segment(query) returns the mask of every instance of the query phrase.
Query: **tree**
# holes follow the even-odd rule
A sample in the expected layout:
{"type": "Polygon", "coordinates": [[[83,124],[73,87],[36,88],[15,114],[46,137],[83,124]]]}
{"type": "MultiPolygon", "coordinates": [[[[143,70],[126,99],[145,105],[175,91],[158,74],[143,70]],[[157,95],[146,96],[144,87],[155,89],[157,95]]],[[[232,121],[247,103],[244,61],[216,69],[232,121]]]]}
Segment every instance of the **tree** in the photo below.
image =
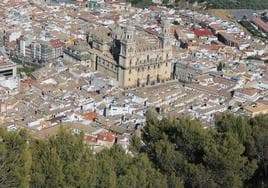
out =
{"type": "Polygon", "coordinates": [[[217,71],[219,72],[222,71],[223,67],[223,63],[222,65],[221,61],[217,67],[217,71]]]}
{"type": "Polygon", "coordinates": [[[214,136],[214,143],[211,141],[205,150],[204,160],[205,166],[214,171],[213,176],[214,181],[219,185],[225,187],[243,187],[244,181],[249,179],[254,173],[256,168],[256,164],[255,161],[249,161],[247,157],[243,155],[245,149],[243,145],[239,143],[239,141],[230,133],[216,133],[214,136]]]}
{"type": "Polygon", "coordinates": [[[30,175],[30,168],[32,160],[29,148],[28,140],[28,136],[27,132],[23,130],[18,132],[14,132],[8,133],[4,130],[0,128],[0,187],[29,187],[30,175]]]}
{"type": "Polygon", "coordinates": [[[135,153],[139,153],[141,150],[142,145],[141,140],[141,138],[137,135],[136,131],[132,136],[130,142],[130,150],[135,153]]]}
{"type": "Polygon", "coordinates": [[[236,136],[240,142],[241,143],[244,145],[245,145],[245,143],[251,140],[252,140],[251,134],[252,132],[251,128],[248,126],[247,121],[248,121],[247,118],[240,116],[234,116],[233,114],[229,113],[223,113],[219,114],[216,114],[215,117],[215,126],[218,131],[219,132],[223,133],[225,132],[229,132],[236,136]]]}
{"type": "Polygon", "coordinates": [[[257,180],[257,183],[264,182],[267,187],[268,185],[268,180],[267,182],[268,176],[268,122],[268,116],[261,115],[253,118],[249,119],[249,125],[252,129],[252,133],[253,141],[249,142],[247,145],[248,150],[246,154],[249,158],[257,160],[258,165],[258,169],[256,174],[255,175],[255,180],[257,180]]]}
{"type": "MultiPolygon", "coordinates": [[[[215,8],[232,9],[254,9],[258,10],[263,9],[267,9],[268,7],[268,3],[267,1],[259,0],[241,0],[237,1],[227,0],[206,0],[208,1],[201,0],[197,0],[198,3],[199,2],[206,2],[210,9],[211,8],[215,8]]],[[[194,3],[196,0],[187,0],[191,3],[194,3]]]]}
{"type": "Polygon", "coordinates": [[[258,167],[253,178],[249,181],[256,185],[261,185],[263,181],[268,186],[268,181],[264,181],[268,178],[267,168],[268,162],[268,123],[267,125],[268,116],[259,116],[252,118],[247,118],[227,113],[218,114],[215,119],[215,125],[218,131],[224,133],[230,133],[238,138],[239,142],[243,144],[246,149],[244,153],[244,156],[248,157],[253,163],[257,162],[258,167]]]}
{"type": "Polygon", "coordinates": [[[152,4],[152,1],[150,0],[126,0],[129,2],[134,6],[141,8],[146,8],[152,4]]]}
{"type": "Polygon", "coordinates": [[[162,3],[164,4],[168,4],[169,2],[169,0],[163,0],[162,3]]]}
{"type": "Polygon", "coordinates": [[[164,118],[159,122],[153,113],[148,113],[147,124],[145,128],[144,127],[143,139],[147,148],[146,151],[154,163],[164,174],[171,175],[175,175],[182,178],[186,187],[242,187],[245,181],[249,179],[253,174],[256,168],[256,163],[243,156],[245,149],[243,145],[238,141],[238,137],[230,133],[221,133],[211,129],[207,130],[202,128],[201,122],[186,117],[181,117],[176,120],[168,118],[169,119],[164,118]]]}
{"type": "Polygon", "coordinates": [[[257,116],[253,118],[237,116],[226,113],[215,115],[215,129],[204,129],[200,121],[187,117],[180,117],[176,119],[170,117],[159,120],[156,112],[149,110],[147,114],[147,120],[141,138],[134,136],[132,141],[133,151],[132,155],[128,155],[121,147],[116,145],[109,149],[105,149],[95,154],[83,142],[83,135],[74,135],[70,130],[60,129],[58,134],[45,140],[33,139],[24,129],[17,132],[10,132],[0,129],[0,187],[79,187],[83,188],[92,187],[134,187],[172,188],[191,187],[241,187],[253,185],[267,185],[268,148],[268,115],[257,116]]]}

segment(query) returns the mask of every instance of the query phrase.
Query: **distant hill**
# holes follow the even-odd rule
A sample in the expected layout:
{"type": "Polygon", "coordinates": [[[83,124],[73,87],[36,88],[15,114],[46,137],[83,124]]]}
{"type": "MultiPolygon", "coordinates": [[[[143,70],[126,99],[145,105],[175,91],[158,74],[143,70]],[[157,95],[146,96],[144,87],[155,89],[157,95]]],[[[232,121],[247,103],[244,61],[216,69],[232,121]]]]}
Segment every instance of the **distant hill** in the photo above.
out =
{"type": "MultiPolygon", "coordinates": [[[[211,8],[230,9],[252,9],[261,10],[268,9],[268,0],[175,0],[175,4],[179,5],[180,7],[186,3],[187,6],[188,7],[187,3],[191,3],[192,4],[196,2],[201,3],[202,3],[202,7],[211,8]]],[[[152,0],[125,0],[129,2],[130,2],[135,6],[140,7],[142,8],[147,7],[152,4],[152,0]]],[[[162,0],[163,3],[174,2],[173,0],[162,0]]]]}
{"type": "MultiPolygon", "coordinates": [[[[258,10],[264,9],[268,9],[268,0],[205,0],[197,0],[198,3],[199,2],[206,2],[208,7],[213,8],[234,9],[260,9],[258,10]]],[[[187,0],[191,3],[194,3],[196,0],[187,0]]]]}

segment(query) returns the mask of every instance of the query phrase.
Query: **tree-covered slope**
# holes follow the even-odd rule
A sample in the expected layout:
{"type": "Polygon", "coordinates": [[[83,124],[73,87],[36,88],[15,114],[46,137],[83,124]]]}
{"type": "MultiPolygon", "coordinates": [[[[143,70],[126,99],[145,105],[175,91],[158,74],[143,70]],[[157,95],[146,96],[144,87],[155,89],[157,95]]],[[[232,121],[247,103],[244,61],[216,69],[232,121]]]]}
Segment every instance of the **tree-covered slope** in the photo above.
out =
{"type": "Polygon", "coordinates": [[[124,150],[118,146],[113,147],[94,154],[87,145],[83,143],[83,135],[73,135],[70,131],[63,129],[57,135],[44,140],[39,140],[31,137],[26,131],[10,132],[0,129],[0,187],[26,187],[75,187],[86,188],[90,187],[97,188],[151,188],[212,187],[226,187],[230,188],[249,187],[267,187],[268,173],[268,115],[252,118],[237,116],[230,114],[220,114],[215,117],[215,128],[204,129],[200,121],[185,117],[181,117],[177,119],[165,118],[158,120],[156,114],[150,111],[147,115],[147,123],[142,132],[142,137],[133,136],[131,143],[132,155],[126,154],[124,150]]]}
{"type": "MultiPolygon", "coordinates": [[[[215,8],[232,9],[268,9],[268,0],[205,0],[207,1],[202,0],[198,0],[198,2],[207,2],[208,6],[211,7],[215,8]]],[[[195,0],[190,0],[190,2],[195,2],[195,0]]]]}
{"type": "MultiPolygon", "coordinates": [[[[207,8],[211,8],[230,9],[252,9],[261,10],[268,9],[268,0],[175,0],[175,3],[181,4],[185,4],[185,2],[194,3],[196,2],[201,3],[207,7],[207,8]],[[182,2],[184,3],[179,3],[182,2]]],[[[152,4],[152,0],[127,0],[127,1],[132,3],[135,6],[140,7],[142,8],[147,7],[152,4]]],[[[164,0],[162,1],[164,4],[168,4],[169,0],[164,0]]]]}

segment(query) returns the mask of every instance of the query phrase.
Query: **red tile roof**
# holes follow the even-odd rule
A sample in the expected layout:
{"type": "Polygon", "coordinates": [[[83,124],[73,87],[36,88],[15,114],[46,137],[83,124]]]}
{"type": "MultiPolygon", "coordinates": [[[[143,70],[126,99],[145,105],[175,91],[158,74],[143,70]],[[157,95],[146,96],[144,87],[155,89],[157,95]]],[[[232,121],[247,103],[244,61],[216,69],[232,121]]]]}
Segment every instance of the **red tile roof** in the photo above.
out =
{"type": "Polygon", "coordinates": [[[213,36],[213,33],[208,29],[193,29],[194,34],[198,37],[207,36],[205,37],[209,36],[213,36]]]}
{"type": "Polygon", "coordinates": [[[209,28],[216,30],[222,30],[224,29],[220,26],[222,25],[216,24],[212,24],[208,26],[211,27],[209,28]]]}
{"type": "Polygon", "coordinates": [[[91,142],[96,143],[97,141],[97,137],[95,137],[91,135],[85,135],[84,137],[84,141],[89,142],[91,142]]]}
{"type": "Polygon", "coordinates": [[[252,21],[254,21],[252,22],[266,32],[268,32],[268,24],[266,23],[261,19],[257,17],[253,17],[252,21]]]}
{"type": "Polygon", "coordinates": [[[37,81],[32,79],[28,79],[28,80],[23,81],[23,83],[31,85],[30,84],[38,83],[37,82],[37,81]]]}
{"type": "Polygon", "coordinates": [[[96,118],[97,114],[96,112],[90,112],[86,114],[85,113],[85,117],[87,120],[91,120],[92,121],[96,118]]]}
{"type": "Polygon", "coordinates": [[[204,44],[200,44],[200,48],[203,49],[205,49],[217,51],[221,48],[225,48],[224,47],[223,45],[217,45],[213,44],[213,45],[204,44]]]}
{"type": "Polygon", "coordinates": [[[112,133],[111,132],[104,134],[105,133],[101,133],[97,135],[97,140],[111,142],[113,142],[111,143],[115,142],[115,135],[112,133]]]}

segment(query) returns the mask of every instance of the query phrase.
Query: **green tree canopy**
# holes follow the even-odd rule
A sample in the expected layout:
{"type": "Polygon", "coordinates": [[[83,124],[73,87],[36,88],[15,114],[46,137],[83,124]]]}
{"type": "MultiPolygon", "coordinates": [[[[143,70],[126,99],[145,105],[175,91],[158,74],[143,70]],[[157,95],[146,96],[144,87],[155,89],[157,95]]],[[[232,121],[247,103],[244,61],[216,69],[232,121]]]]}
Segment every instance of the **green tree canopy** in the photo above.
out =
{"type": "Polygon", "coordinates": [[[154,188],[209,187],[240,187],[256,185],[267,185],[268,147],[268,115],[258,116],[253,118],[224,113],[215,115],[215,127],[205,129],[200,121],[186,117],[158,119],[158,115],[153,111],[148,111],[146,125],[142,131],[141,137],[135,134],[131,141],[131,155],[126,153],[120,146],[116,145],[111,148],[95,153],[83,142],[84,135],[73,135],[69,130],[61,129],[57,135],[43,140],[33,138],[24,130],[9,132],[0,128],[0,187],[71,187],[122,188],[126,187],[135,188],[150,187],[154,188]]]}
{"type": "Polygon", "coordinates": [[[246,149],[244,153],[249,159],[253,161],[257,161],[258,168],[252,181],[255,183],[265,182],[267,186],[268,172],[268,115],[263,115],[252,118],[247,118],[228,113],[224,114],[218,114],[215,119],[215,123],[216,129],[220,132],[225,133],[229,133],[233,135],[238,138],[239,142],[243,144],[246,149]]]}
{"type": "Polygon", "coordinates": [[[9,133],[2,129],[0,129],[0,187],[28,187],[30,179],[30,169],[32,160],[28,142],[28,135],[26,131],[24,131],[9,133]]]}
{"type": "Polygon", "coordinates": [[[182,117],[176,120],[166,119],[165,118],[160,121],[157,120],[154,113],[148,112],[147,123],[143,135],[145,143],[148,148],[145,150],[158,168],[166,174],[170,175],[174,174],[178,177],[182,177],[187,187],[242,187],[245,181],[249,179],[253,174],[256,168],[256,164],[255,161],[250,161],[244,154],[245,148],[234,135],[228,132],[223,133],[212,129],[204,129],[199,121],[191,119],[187,117],[182,117]]]}
{"type": "MultiPolygon", "coordinates": [[[[94,155],[89,147],[83,143],[83,135],[73,135],[69,130],[61,129],[57,136],[53,136],[46,140],[40,140],[32,138],[24,130],[17,132],[7,132],[3,129],[0,129],[0,160],[1,164],[0,173],[0,187],[52,187],[82,187],[86,188],[91,187],[107,188],[128,187],[142,187],[163,188],[168,187],[168,177],[154,168],[153,164],[149,159],[146,154],[138,154],[133,157],[127,155],[121,147],[115,146],[110,149],[106,149],[94,155]]],[[[172,178],[173,184],[182,184],[181,180],[177,178],[172,178]]]]}

